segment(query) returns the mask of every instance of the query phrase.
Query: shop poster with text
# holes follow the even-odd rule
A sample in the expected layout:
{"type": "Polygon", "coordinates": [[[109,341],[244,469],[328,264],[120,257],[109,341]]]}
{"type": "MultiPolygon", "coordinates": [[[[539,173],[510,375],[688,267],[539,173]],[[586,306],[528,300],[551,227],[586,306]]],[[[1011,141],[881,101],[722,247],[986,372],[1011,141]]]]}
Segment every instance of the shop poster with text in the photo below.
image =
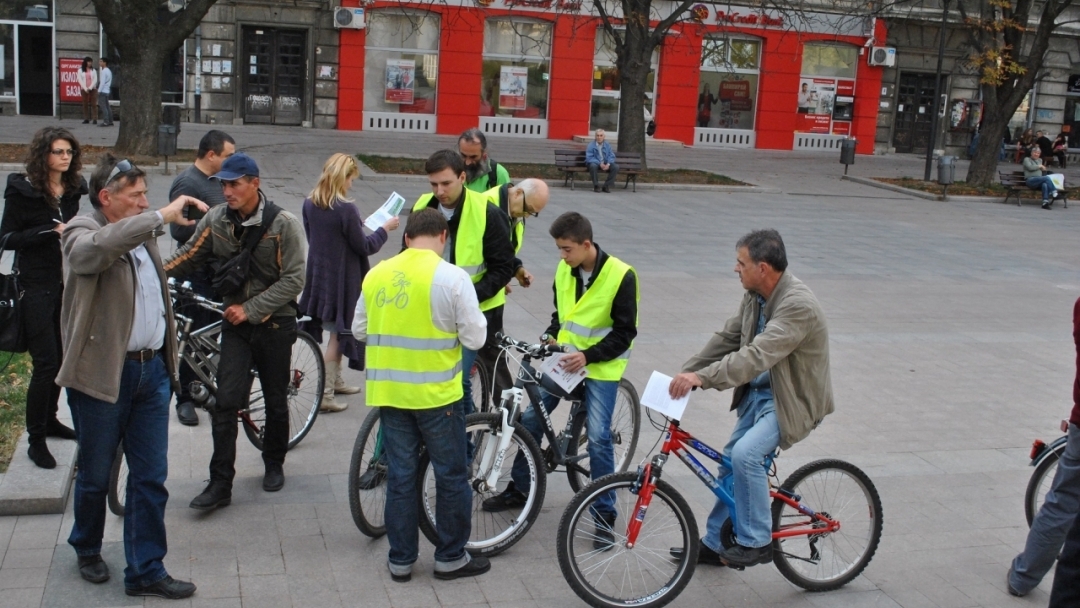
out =
{"type": "Polygon", "coordinates": [[[501,110],[526,110],[526,87],[528,76],[528,68],[524,66],[502,66],[500,71],[499,106],[501,110]]]}
{"type": "Polygon", "coordinates": [[[385,103],[412,104],[414,100],[415,76],[415,60],[387,60],[386,69],[385,103]]]}

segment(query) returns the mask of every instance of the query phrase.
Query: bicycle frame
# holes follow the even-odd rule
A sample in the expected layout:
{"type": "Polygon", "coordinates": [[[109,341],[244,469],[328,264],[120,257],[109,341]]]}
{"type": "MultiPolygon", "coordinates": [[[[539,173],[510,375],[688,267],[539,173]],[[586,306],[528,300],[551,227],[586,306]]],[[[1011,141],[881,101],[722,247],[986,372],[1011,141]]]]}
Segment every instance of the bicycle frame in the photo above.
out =
{"type": "MultiPolygon", "coordinates": [[[[699,440],[681,428],[678,420],[669,420],[667,435],[660,452],[640,470],[636,489],[639,496],[633,515],[628,524],[627,547],[632,548],[635,543],[651,499],[655,483],[661,476],[663,466],[672,452],[713,492],[716,497],[727,505],[733,526],[736,522],[732,469],[730,458],[699,440]],[[720,478],[712,475],[688,449],[693,449],[723,467],[728,473],[720,478]]],[[[833,532],[840,530],[840,523],[802,504],[801,497],[779,488],[770,488],[770,498],[780,500],[810,518],[809,522],[780,527],[771,534],[773,539],[833,532]]],[[[766,471],[770,471],[779,452],[775,452],[766,456],[763,466],[766,471]]]]}

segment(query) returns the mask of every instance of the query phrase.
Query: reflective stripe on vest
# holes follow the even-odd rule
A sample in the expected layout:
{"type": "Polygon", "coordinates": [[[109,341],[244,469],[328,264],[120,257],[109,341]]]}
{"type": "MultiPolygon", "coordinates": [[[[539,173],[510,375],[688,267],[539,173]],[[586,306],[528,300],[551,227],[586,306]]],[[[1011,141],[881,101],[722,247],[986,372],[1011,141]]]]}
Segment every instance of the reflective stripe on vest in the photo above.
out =
{"type": "MultiPolygon", "coordinates": [[[[557,269],[555,283],[560,329],[557,339],[560,344],[568,344],[580,351],[597,344],[612,331],[611,306],[626,273],[632,270],[630,266],[614,257],[609,256],[602,269],[591,285],[583,294],[580,300],[576,299],[576,279],[568,265],[561,260],[557,269]]],[[[588,378],[606,381],[618,381],[625,371],[633,346],[632,342],[630,347],[613,360],[587,364],[588,378]]],[[[635,297],[640,301],[640,289],[635,297]]]]}
{"type": "Polygon", "coordinates": [[[368,321],[368,335],[366,348],[367,404],[371,406],[391,406],[406,409],[428,409],[445,406],[459,400],[463,397],[461,374],[462,365],[461,346],[456,334],[438,329],[432,321],[430,295],[433,277],[442,260],[434,251],[421,249],[407,249],[398,255],[375,266],[365,277],[362,290],[368,321]]]}
{"type": "MultiPolygon", "coordinates": [[[[453,240],[455,264],[467,272],[475,285],[486,273],[486,266],[483,256],[483,239],[486,228],[487,204],[486,195],[466,189],[456,234],[453,240]]],[[[486,311],[505,304],[505,292],[500,288],[494,296],[480,303],[480,311],[486,311]]],[[[434,196],[433,194],[425,194],[414,204],[413,213],[428,207],[434,196]]]]}

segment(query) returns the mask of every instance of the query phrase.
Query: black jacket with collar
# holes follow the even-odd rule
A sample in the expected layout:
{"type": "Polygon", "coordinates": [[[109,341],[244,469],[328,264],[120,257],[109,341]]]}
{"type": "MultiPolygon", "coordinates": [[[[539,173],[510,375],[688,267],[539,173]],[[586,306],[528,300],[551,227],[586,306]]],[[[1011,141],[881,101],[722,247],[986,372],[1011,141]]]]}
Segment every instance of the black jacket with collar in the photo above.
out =
{"type": "Polygon", "coordinates": [[[4,249],[18,251],[19,279],[23,287],[44,287],[62,284],[63,279],[60,234],[54,230],[58,223],[70,221],[78,213],[80,199],[88,190],[85,180],[80,179],[80,188],[76,191],[63,193],[58,209],[53,209],[46,200],[45,195],[34,188],[24,173],[12,173],[8,177],[5,193],[5,206],[0,226],[0,239],[10,234],[4,249]]]}
{"type": "MultiPolygon", "coordinates": [[[[582,351],[588,363],[606,362],[615,359],[627,350],[636,336],[638,315],[637,298],[638,293],[636,272],[632,269],[625,274],[613,300],[611,308],[611,317],[613,321],[612,331],[598,343],[582,351]]],[[[580,267],[571,269],[571,274],[576,280],[576,299],[580,300],[584,293],[593,283],[610,256],[594,242],[593,246],[597,249],[597,260],[588,284],[584,286],[581,277],[580,267]]],[[[549,336],[557,336],[561,325],[559,319],[557,286],[553,281],[553,291],[555,295],[555,311],[552,315],[552,321],[546,332],[549,336]]]]}

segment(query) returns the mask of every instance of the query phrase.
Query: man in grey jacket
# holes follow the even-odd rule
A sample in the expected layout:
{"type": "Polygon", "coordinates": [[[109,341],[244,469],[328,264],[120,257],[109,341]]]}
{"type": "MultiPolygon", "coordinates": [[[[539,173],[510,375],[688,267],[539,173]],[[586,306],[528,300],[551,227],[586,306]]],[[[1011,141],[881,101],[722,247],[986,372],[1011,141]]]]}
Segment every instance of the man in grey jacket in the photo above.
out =
{"type": "Polygon", "coordinates": [[[738,241],[736,271],[746,292],[737,312],[700,352],[685,363],[682,372],[672,380],[668,391],[673,398],[683,397],[693,388],[735,389],[732,409],[737,410],[738,419],[724,453],[731,458],[733,471],[720,470],[720,477],[732,474],[736,507],[735,545],[724,550],[720,540],[721,528],[730,515],[726,504],[718,500],[708,519],[706,536],[701,541],[698,563],[745,567],[772,561],[771,517],[767,476],[762,464],[765,456],[779,447],[785,449],[806,437],[834,408],[829,367],[828,333],[825,318],[815,295],[787,270],[786,251],[780,234],[773,229],[750,232],[738,241]]]}
{"type": "Polygon", "coordinates": [[[76,551],[81,577],[95,584],[109,580],[109,570],[101,555],[109,477],[116,450],[122,440],[129,467],[128,491],[124,538],[127,563],[124,585],[128,596],[154,595],[170,599],[189,598],[195,591],[195,585],[169,577],[162,562],[167,550],[164,515],[167,499],[168,407],[176,383],[177,333],[156,240],[166,223],[186,223],[181,210],[190,204],[206,211],[206,204],[184,195],[157,212],[143,213],[148,208],[144,172],[129,162],[106,155],[95,169],[91,181],[93,213],[72,219],[61,235],[65,275],[61,319],[64,355],[56,384],[66,387],[80,449],[74,495],[74,524],[68,541],[76,551]]]}
{"type": "Polygon", "coordinates": [[[216,404],[211,414],[214,449],[210,463],[210,481],[204,492],[191,501],[191,509],[210,510],[230,504],[235,468],[238,411],[248,406],[252,383],[251,368],[257,369],[267,414],[262,453],[265,469],[262,488],[270,493],[284,486],[283,465],[289,441],[288,390],[292,347],[297,335],[296,302],[304,286],[307,245],[300,221],[292,214],[276,207],[259,189],[259,169],[254,160],[241,152],[227,158],[214,178],[220,180],[227,204],[215,206],[200,220],[192,237],[163,264],[167,275],[186,275],[214,260],[224,262],[235,258],[252,235],[258,236],[265,222],[267,226],[252,250],[248,272],[238,290],[223,295],[224,312],[216,404]]]}

